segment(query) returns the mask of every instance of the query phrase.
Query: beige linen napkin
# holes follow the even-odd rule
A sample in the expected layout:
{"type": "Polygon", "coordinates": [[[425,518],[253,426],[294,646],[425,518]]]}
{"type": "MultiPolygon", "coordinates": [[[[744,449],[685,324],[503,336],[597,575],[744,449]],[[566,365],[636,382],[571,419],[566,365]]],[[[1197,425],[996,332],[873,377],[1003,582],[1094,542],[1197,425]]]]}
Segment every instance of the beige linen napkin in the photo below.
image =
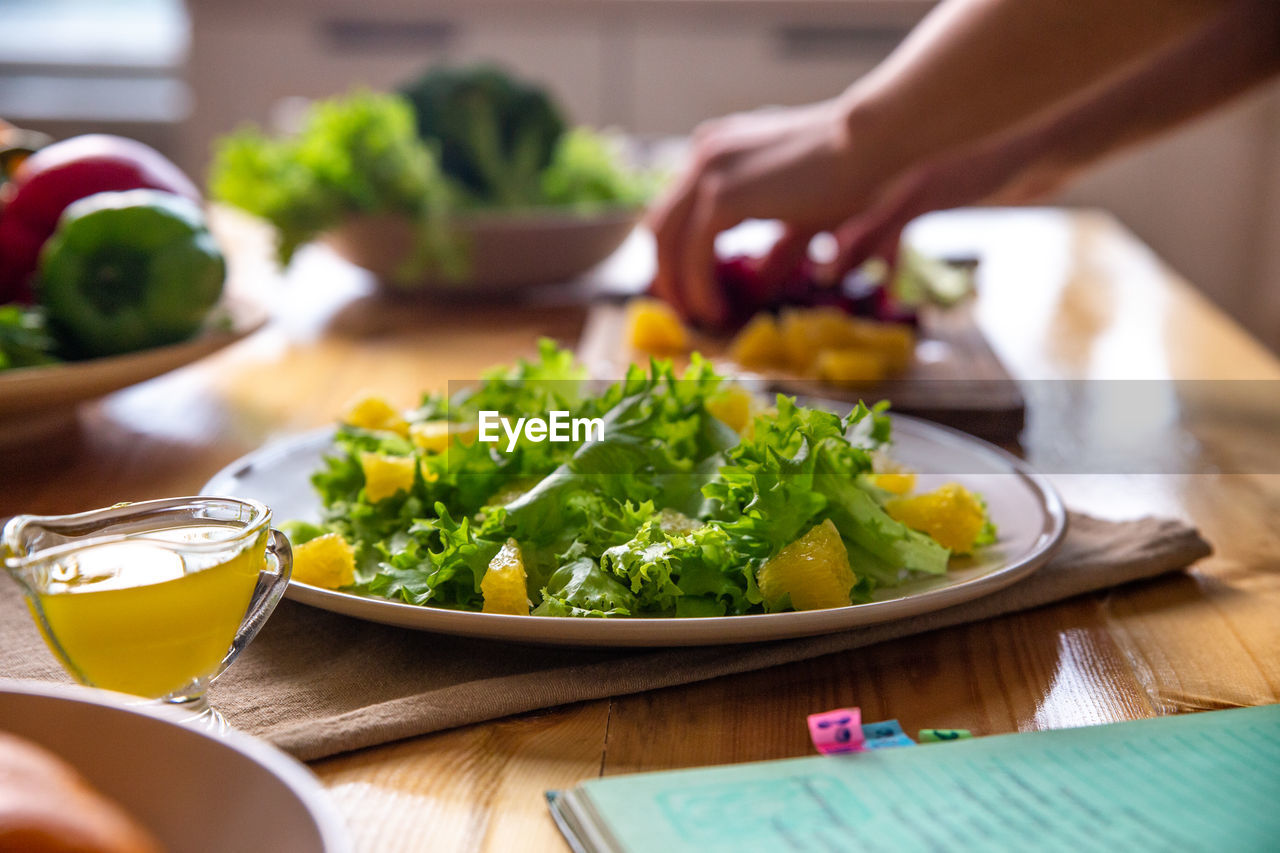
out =
{"type": "MultiPolygon", "coordinates": [[[[1195,530],[1178,521],[1153,519],[1112,523],[1073,513],[1066,538],[1056,556],[1032,576],[985,598],[921,616],[825,636],[746,645],[660,649],[588,650],[513,645],[397,629],[356,620],[284,601],[255,641],[216,684],[209,697],[235,727],[264,738],[305,760],[536,709],[685,683],[793,662],[1020,610],[1184,568],[1211,551],[1195,530]]],[[[69,681],[41,640],[13,583],[0,584],[0,676],[69,681]]]]}

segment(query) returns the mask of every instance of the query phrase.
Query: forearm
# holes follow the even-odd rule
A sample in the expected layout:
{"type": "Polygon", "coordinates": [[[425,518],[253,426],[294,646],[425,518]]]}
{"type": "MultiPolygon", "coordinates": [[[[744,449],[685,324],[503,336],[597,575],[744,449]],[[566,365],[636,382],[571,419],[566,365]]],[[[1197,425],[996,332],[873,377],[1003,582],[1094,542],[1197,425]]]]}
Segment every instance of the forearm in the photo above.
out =
{"type": "Polygon", "coordinates": [[[1126,66],[1189,34],[1221,10],[1228,0],[949,0],[932,13],[880,67],[854,85],[845,95],[853,136],[863,138],[862,155],[871,157],[888,172],[968,144],[1021,123],[1121,71],[1126,66]]]}
{"type": "Polygon", "coordinates": [[[1230,5],[1200,31],[1160,53],[1155,59],[1101,92],[1088,92],[1027,133],[1022,147],[1039,154],[1033,158],[1037,168],[1071,173],[1117,150],[1151,137],[1204,113],[1241,94],[1280,71],[1280,4],[1272,0],[1241,0],[1230,5]]]}

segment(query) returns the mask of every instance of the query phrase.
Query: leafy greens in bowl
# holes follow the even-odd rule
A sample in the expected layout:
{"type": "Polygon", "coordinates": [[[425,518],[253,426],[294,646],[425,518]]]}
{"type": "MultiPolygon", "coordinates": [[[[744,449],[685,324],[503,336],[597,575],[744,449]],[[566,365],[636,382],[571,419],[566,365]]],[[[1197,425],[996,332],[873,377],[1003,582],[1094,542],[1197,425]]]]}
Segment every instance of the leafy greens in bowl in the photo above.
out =
{"type": "Polygon", "coordinates": [[[925,495],[910,496],[914,477],[885,463],[890,425],[882,407],[857,406],[846,418],[781,396],[768,408],[741,387],[727,384],[700,358],[679,378],[668,363],[656,362],[599,392],[588,386],[569,354],[544,341],[539,359],[492,372],[477,387],[446,397],[428,394],[418,409],[402,414],[377,397],[360,400],[345,414],[323,466],[312,479],[325,509],[320,524],[294,523],[287,528],[295,546],[295,580],[423,605],[463,610],[567,617],[720,616],[842,606],[868,600],[873,589],[947,571],[951,555],[967,553],[995,540],[982,500],[954,484],[925,495]],[[560,411],[602,420],[600,433],[555,443],[523,434],[511,444],[482,441],[475,424],[485,410],[513,420],[560,411]]]}
{"type": "MultiPolygon", "coordinates": [[[[394,285],[411,290],[425,282],[477,280],[477,250],[468,231],[468,220],[478,213],[560,211],[586,223],[627,210],[632,217],[648,197],[649,181],[626,167],[615,141],[586,127],[569,127],[548,94],[495,68],[483,66],[465,69],[435,68],[396,94],[361,91],[311,104],[298,134],[277,140],[252,127],[239,130],[218,142],[209,181],[210,196],[267,220],[277,231],[279,261],[286,265],[299,246],[361,220],[396,220],[412,236],[407,249],[396,243],[397,255],[373,270],[394,285]]],[[[345,252],[350,237],[338,245],[354,262],[387,251],[386,241],[345,252]]],[[[625,235],[625,229],[612,244],[591,247],[597,253],[579,272],[606,257],[625,235]]]]}

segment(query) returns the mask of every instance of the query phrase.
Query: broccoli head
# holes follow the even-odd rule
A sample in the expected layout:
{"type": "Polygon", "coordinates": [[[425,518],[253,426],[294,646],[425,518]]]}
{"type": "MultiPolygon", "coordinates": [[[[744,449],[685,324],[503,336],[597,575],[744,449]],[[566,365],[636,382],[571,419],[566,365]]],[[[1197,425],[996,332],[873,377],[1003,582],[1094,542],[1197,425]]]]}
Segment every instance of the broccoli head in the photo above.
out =
{"type": "Polygon", "coordinates": [[[434,67],[399,91],[413,106],[419,135],[437,148],[442,170],[462,186],[480,203],[511,207],[534,205],[542,201],[540,174],[550,162],[566,126],[562,114],[545,90],[518,80],[495,66],[478,66],[466,68],[434,67]]]}

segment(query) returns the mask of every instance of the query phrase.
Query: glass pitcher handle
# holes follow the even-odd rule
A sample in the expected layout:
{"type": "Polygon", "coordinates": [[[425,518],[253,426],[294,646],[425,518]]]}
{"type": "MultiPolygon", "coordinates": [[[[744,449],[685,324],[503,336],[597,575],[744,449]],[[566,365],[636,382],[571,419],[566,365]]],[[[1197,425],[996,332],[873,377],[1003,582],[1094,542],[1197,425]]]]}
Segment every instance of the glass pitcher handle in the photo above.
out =
{"type": "Polygon", "coordinates": [[[253,639],[271,615],[287,587],[292,567],[292,552],[290,543],[286,536],[278,530],[271,528],[268,533],[268,543],[266,547],[266,568],[260,573],[259,580],[245,618],[240,626],[229,650],[210,680],[218,677],[253,639]]]}

